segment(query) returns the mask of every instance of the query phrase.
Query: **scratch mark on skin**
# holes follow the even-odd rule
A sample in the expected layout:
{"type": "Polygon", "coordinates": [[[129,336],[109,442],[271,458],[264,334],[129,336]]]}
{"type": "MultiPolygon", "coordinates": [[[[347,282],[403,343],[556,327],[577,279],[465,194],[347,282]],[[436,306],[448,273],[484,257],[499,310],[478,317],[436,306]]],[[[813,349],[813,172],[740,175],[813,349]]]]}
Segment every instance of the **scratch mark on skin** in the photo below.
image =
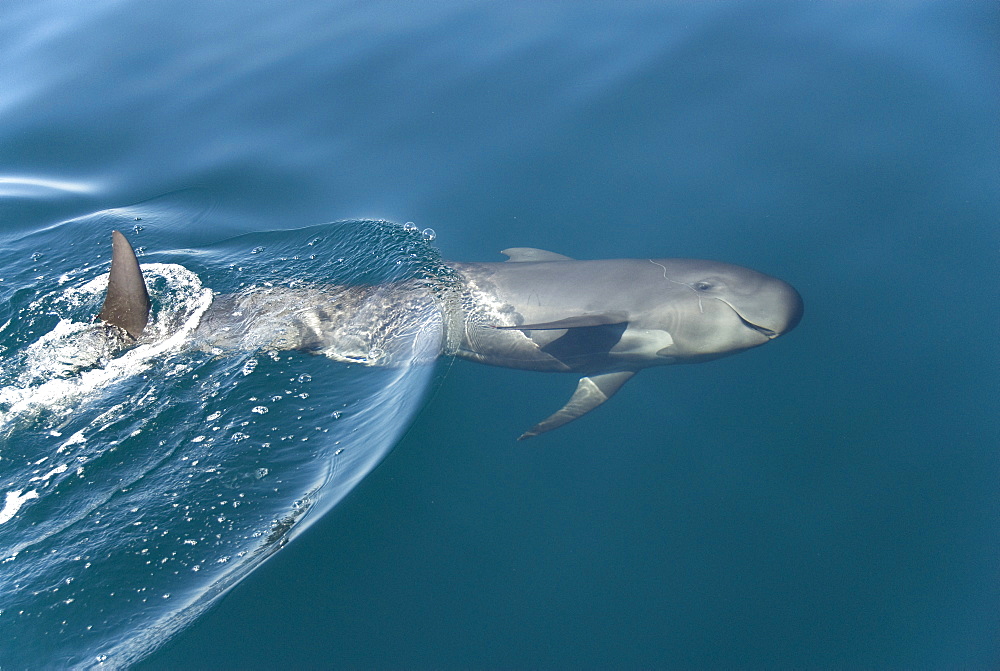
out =
{"type": "Polygon", "coordinates": [[[672,279],[667,276],[667,272],[665,266],[656,262],[651,259],[647,259],[653,264],[659,267],[663,270],[663,276],[667,281],[682,285],[688,288],[694,292],[697,298],[699,307],[699,312],[704,315],[704,312],[701,294],[689,283],[680,282],[672,279]]]}

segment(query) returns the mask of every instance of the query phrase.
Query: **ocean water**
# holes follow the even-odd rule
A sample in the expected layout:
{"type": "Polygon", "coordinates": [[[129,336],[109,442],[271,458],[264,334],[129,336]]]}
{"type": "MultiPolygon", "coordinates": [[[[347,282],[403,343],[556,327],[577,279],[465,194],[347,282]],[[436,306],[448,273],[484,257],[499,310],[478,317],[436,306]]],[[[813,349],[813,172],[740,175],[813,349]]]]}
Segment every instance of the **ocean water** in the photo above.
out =
{"type": "Polygon", "coordinates": [[[1000,259],[1000,10],[991,2],[805,3],[136,2],[10,1],[0,7],[0,651],[1,669],[136,666],[143,668],[994,668],[1000,665],[1000,453],[997,263],[1000,259]],[[714,362],[644,371],[594,414],[521,444],[514,438],[567,400],[576,379],[454,362],[385,369],[266,349],[222,355],[186,347],[185,331],[210,297],[265,283],[381,281],[435,271],[441,260],[492,261],[509,246],[540,247],[579,258],[696,257],[742,264],[791,282],[805,298],[806,317],[796,330],[765,347],[714,362]],[[104,351],[90,335],[115,227],[128,233],[153,281],[155,339],[124,354],[104,351]]]}

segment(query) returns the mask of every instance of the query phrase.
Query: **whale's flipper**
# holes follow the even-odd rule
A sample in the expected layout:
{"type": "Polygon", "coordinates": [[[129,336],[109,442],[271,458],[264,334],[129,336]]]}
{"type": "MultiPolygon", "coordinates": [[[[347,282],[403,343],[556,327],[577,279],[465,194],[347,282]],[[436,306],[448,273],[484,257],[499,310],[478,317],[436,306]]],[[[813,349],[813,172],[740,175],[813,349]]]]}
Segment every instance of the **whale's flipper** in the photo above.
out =
{"type": "Polygon", "coordinates": [[[550,322],[509,326],[496,326],[492,328],[503,330],[518,330],[522,331],[535,330],[556,330],[593,327],[597,326],[620,325],[628,325],[628,315],[620,312],[608,312],[610,313],[581,315],[550,322]]]}
{"type": "Polygon", "coordinates": [[[97,317],[103,322],[121,328],[133,339],[138,339],[147,324],[150,310],[150,302],[147,289],[134,250],[123,234],[116,230],[112,234],[112,260],[108,287],[105,301],[97,317]]]}
{"type": "Polygon", "coordinates": [[[592,410],[604,402],[618,391],[624,383],[634,375],[634,371],[620,371],[581,378],[575,392],[565,406],[521,435],[517,440],[523,440],[557,428],[592,410]]]}
{"type": "Polygon", "coordinates": [[[527,262],[558,261],[569,261],[574,260],[570,257],[540,249],[526,248],[509,248],[501,251],[502,254],[508,257],[508,263],[527,262]]]}

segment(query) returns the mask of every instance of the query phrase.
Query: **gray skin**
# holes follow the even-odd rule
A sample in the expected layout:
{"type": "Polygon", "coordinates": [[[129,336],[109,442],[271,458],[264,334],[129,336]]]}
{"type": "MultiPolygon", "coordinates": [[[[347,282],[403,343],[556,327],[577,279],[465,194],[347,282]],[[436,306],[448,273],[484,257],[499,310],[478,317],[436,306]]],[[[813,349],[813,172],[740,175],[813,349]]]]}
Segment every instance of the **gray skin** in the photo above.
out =
{"type": "Polygon", "coordinates": [[[746,268],[718,262],[688,259],[627,259],[580,261],[542,250],[516,248],[503,251],[511,259],[505,263],[448,263],[461,275],[463,287],[463,334],[455,355],[485,364],[533,370],[573,372],[583,375],[574,394],[567,405],[523,434],[520,440],[557,428],[602,404],[639,370],[653,366],[707,361],[762,345],[794,328],[801,319],[804,303],[796,290],[783,281],[746,268]]]}
{"type": "MultiPolygon", "coordinates": [[[[687,259],[627,259],[582,261],[538,249],[514,248],[502,252],[510,258],[506,263],[447,263],[456,273],[457,282],[445,288],[418,281],[389,285],[348,287],[268,288],[217,298],[195,333],[196,346],[211,350],[272,348],[310,350],[338,360],[377,365],[400,365],[450,355],[485,364],[539,371],[570,372],[581,375],[576,391],[564,407],[520,436],[519,441],[561,426],[602,404],[639,370],[653,366],[707,361],[762,345],[794,328],[802,317],[804,303],[795,289],[783,281],[746,268],[718,262],[687,259]],[[434,331],[441,346],[433,351],[413,349],[419,331],[434,331]]],[[[138,338],[146,322],[137,323],[136,313],[149,314],[144,282],[130,246],[115,231],[111,285],[100,318],[138,338]]]]}

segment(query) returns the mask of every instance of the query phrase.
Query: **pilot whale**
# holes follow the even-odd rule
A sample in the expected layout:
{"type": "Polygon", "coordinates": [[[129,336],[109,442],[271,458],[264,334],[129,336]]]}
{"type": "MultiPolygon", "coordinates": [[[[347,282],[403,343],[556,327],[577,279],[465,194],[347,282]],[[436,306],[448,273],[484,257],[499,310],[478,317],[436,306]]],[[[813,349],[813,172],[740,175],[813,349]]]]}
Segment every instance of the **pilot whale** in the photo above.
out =
{"type": "MultiPolygon", "coordinates": [[[[300,349],[321,353],[335,359],[375,365],[394,365],[415,360],[412,352],[395,351],[413,340],[399,336],[421,329],[441,329],[440,348],[424,357],[452,356],[490,365],[530,370],[573,373],[580,376],[575,392],[562,408],[521,434],[520,441],[557,428],[602,405],[639,371],[652,366],[704,362],[759,346],[794,329],[803,315],[803,302],[798,292],[786,282],[750,269],[714,261],[683,259],[578,260],[532,247],[503,250],[508,261],[484,263],[444,262],[454,273],[453,281],[441,286],[423,280],[373,286],[266,287],[215,299],[192,336],[198,346],[216,351],[234,348],[300,349]]],[[[148,322],[151,300],[135,253],[124,234],[112,232],[112,261],[106,298],[97,318],[126,343],[140,338],[148,322]]]]}

